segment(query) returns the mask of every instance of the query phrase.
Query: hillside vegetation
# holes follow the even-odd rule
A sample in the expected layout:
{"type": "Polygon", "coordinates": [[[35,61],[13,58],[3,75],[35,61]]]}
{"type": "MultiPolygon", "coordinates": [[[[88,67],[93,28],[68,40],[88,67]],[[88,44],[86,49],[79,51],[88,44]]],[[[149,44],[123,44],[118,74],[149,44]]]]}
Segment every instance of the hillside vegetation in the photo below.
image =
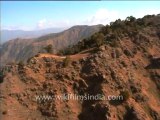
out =
{"type": "Polygon", "coordinates": [[[124,20],[121,20],[119,19],[114,22],[111,22],[110,25],[105,25],[107,26],[102,27],[100,31],[96,33],[89,37],[82,40],[77,44],[73,46],[70,46],[60,51],[60,54],[74,54],[89,48],[98,47],[105,44],[115,47],[121,46],[121,40],[128,37],[129,38],[131,38],[131,42],[132,41],[139,46],[140,40],[142,37],[146,37],[154,32],[157,37],[160,38],[160,31],[159,33],[160,25],[160,17],[158,14],[157,16],[153,15],[147,15],[142,18],[137,19],[132,16],[128,17],[124,20]]]}

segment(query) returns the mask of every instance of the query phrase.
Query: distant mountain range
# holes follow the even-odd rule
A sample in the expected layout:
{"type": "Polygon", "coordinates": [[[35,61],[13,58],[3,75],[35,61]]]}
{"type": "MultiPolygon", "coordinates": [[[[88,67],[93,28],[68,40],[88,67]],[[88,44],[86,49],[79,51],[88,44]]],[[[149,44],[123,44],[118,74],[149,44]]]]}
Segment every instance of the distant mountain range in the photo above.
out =
{"type": "Polygon", "coordinates": [[[34,38],[39,37],[46,34],[53,33],[57,33],[62,31],[66,28],[47,28],[49,29],[37,30],[31,31],[17,30],[1,30],[1,35],[0,40],[1,38],[0,44],[2,44],[12,39],[21,38],[34,38]]]}
{"type": "Polygon", "coordinates": [[[103,25],[86,26],[88,25],[80,25],[78,26],[74,26],[68,29],[63,31],[64,32],[54,33],[49,34],[36,38],[25,39],[23,38],[17,38],[9,41],[1,45],[0,50],[1,64],[5,65],[4,64],[12,62],[27,61],[27,59],[35,55],[39,52],[43,52],[44,50],[43,48],[50,44],[54,45],[53,46],[54,52],[55,53],[59,50],[74,44],[78,43],[78,41],[79,41],[90,36],[96,32],[98,32],[102,26],[103,25]]]}

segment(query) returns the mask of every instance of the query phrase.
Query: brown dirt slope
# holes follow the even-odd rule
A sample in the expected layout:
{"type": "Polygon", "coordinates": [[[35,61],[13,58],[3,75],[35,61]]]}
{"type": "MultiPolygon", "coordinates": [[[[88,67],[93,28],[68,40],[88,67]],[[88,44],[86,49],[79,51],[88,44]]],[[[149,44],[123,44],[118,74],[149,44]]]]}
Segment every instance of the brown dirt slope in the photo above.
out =
{"type": "Polygon", "coordinates": [[[120,119],[129,120],[135,119],[138,120],[159,120],[160,116],[160,94],[159,77],[160,75],[159,66],[154,66],[160,62],[155,60],[160,57],[160,53],[159,44],[154,44],[146,48],[148,52],[142,52],[143,48],[138,48],[128,39],[124,39],[121,47],[115,48],[105,45],[100,47],[98,52],[94,54],[81,54],[70,56],[71,60],[65,68],[63,65],[63,60],[66,59],[59,56],[44,54],[40,54],[39,56],[32,58],[26,66],[8,66],[9,73],[8,71],[3,81],[0,85],[1,91],[1,116],[3,120],[25,120],[29,119],[34,120],[46,120],[44,119],[67,120],[75,119],[86,120],[90,119],[93,120],[122,120],[120,119]],[[81,95],[88,94],[93,95],[98,94],[102,94],[106,96],[111,95],[119,95],[121,91],[128,91],[130,95],[129,99],[124,102],[101,100],[96,101],[92,100],[85,101],[77,100],[49,100],[37,102],[35,99],[35,95],[53,95],[74,94],[81,95]],[[154,53],[157,57],[153,58],[147,58],[154,53]],[[128,54],[125,53],[126,49],[128,54]]]}

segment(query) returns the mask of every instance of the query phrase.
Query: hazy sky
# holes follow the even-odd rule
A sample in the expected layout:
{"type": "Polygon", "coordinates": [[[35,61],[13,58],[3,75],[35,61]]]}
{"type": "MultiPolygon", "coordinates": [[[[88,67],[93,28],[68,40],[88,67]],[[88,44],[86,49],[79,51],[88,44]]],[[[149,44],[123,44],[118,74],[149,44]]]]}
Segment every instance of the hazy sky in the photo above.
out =
{"type": "Polygon", "coordinates": [[[75,25],[84,25],[107,24],[119,18],[124,19],[128,16],[132,15],[138,18],[143,16],[147,14],[156,14],[160,13],[160,1],[140,1],[142,2],[136,1],[82,1],[62,1],[58,2],[50,1],[52,2],[46,1],[13,1],[14,2],[9,1],[7,2],[1,2],[1,28],[4,29],[16,29],[31,30],[48,28],[53,27],[59,28],[63,27],[69,27],[75,25]]]}

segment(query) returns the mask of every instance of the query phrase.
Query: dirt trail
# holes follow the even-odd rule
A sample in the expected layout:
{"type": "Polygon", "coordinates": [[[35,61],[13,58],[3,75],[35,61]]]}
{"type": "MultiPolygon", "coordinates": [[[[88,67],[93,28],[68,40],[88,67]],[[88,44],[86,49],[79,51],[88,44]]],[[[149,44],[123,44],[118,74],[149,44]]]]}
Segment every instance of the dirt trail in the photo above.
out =
{"type": "MultiPolygon", "coordinates": [[[[80,54],[70,55],[70,58],[73,60],[78,60],[86,57],[91,53],[82,53],[84,54],[80,54]]],[[[52,57],[58,60],[61,60],[67,57],[65,56],[60,56],[53,54],[49,54],[45,53],[47,54],[40,54],[39,57],[52,57]]]]}

